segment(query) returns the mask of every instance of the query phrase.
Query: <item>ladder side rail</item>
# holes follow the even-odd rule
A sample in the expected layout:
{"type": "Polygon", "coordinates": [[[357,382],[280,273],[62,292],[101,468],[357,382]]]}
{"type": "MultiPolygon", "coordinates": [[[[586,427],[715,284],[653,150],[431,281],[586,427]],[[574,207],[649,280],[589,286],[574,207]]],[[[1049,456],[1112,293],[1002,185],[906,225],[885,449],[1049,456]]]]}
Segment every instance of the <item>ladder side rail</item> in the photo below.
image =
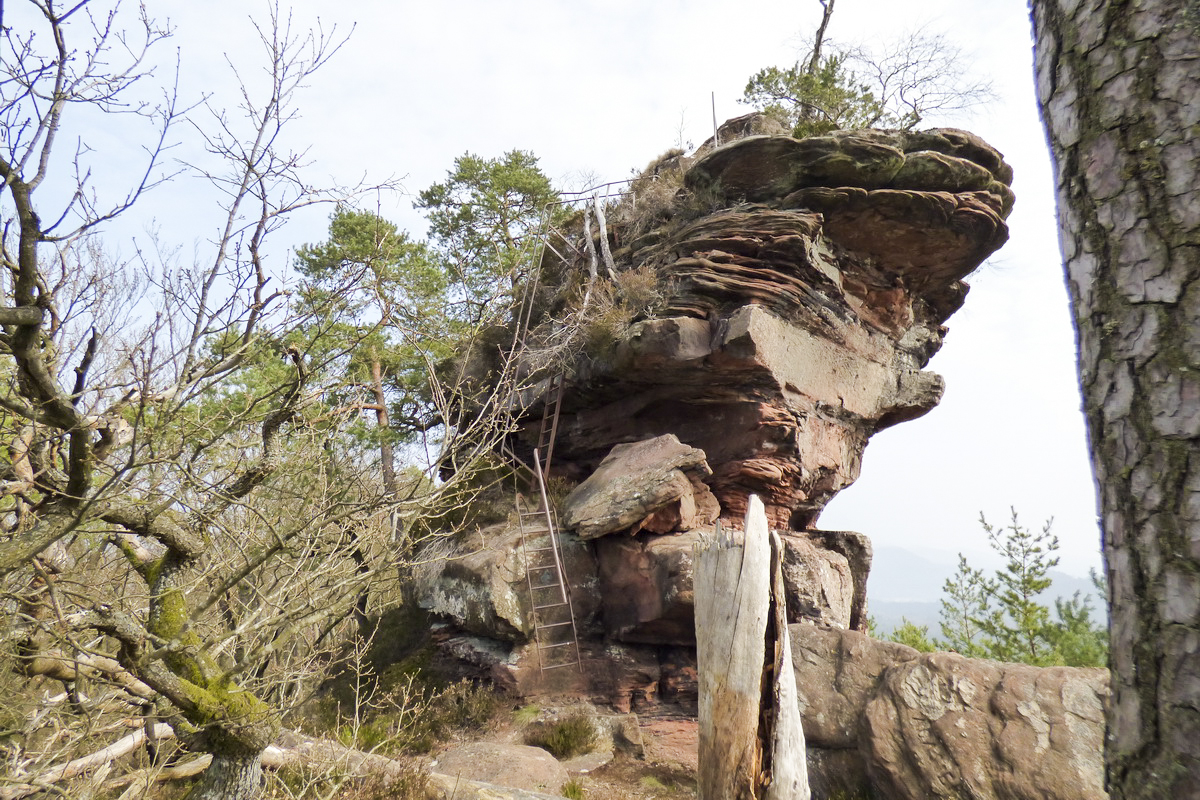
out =
{"type": "Polygon", "coordinates": [[[553,510],[549,503],[546,491],[544,477],[541,466],[539,453],[535,449],[534,456],[534,465],[537,472],[537,477],[551,542],[553,558],[557,567],[557,573],[563,599],[566,604],[571,624],[572,637],[578,668],[582,672],[582,660],[571,595],[564,582],[564,573],[560,552],[560,545],[557,532],[557,524],[553,510]]]}
{"type": "MultiPolygon", "coordinates": [[[[582,659],[577,628],[575,622],[575,618],[573,606],[573,600],[568,590],[566,598],[573,640],[575,647],[576,660],[581,675],[583,671],[582,659]]],[[[550,509],[553,516],[555,529],[559,530],[559,525],[556,510],[550,509]]]]}
{"type": "MultiPolygon", "coordinates": [[[[555,380],[551,381],[551,390],[554,394],[553,402],[554,406],[553,412],[550,418],[550,428],[546,450],[544,469],[547,474],[549,472],[556,441],[563,397],[565,389],[565,377],[560,371],[556,378],[558,389],[554,390],[555,380]]],[[[544,417],[543,427],[546,421],[544,417]]]]}
{"type": "Polygon", "coordinates": [[[538,621],[538,612],[536,608],[534,589],[529,568],[530,561],[526,546],[526,528],[520,512],[521,495],[518,491],[516,502],[520,543],[523,561],[526,567],[525,574],[530,604],[530,614],[533,625],[534,645],[538,653],[539,668],[543,668],[542,645],[538,621]]]}
{"type": "Polygon", "coordinates": [[[553,548],[552,554],[557,568],[559,585],[565,601],[570,598],[563,577],[563,572],[555,523],[551,512],[545,485],[544,476],[541,466],[539,453],[535,450],[533,459],[542,503],[542,507],[545,513],[551,544],[553,548]]]}

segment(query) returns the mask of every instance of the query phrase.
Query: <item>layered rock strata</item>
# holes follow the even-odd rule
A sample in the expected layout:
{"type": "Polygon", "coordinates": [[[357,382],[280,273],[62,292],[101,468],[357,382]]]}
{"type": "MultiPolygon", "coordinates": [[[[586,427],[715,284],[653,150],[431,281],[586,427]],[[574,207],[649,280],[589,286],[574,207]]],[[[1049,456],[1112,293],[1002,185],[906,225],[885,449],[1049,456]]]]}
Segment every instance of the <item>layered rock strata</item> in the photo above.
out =
{"type": "MultiPolygon", "coordinates": [[[[647,227],[645,219],[609,230],[619,270],[654,270],[666,296],[652,318],[635,322],[607,345],[581,359],[567,388],[555,454],[558,472],[582,478],[592,473],[614,444],[639,441],[668,433],[705,452],[714,474],[706,481],[719,502],[723,519],[737,525],[750,492],[762,496],[773,528],[803,530],[812,527],[825,503],[858,476],[863,448],[876,430],[926,414],[941,399],[943,381],[923,368],[942,343],[945,320],[962,304],[967,288],[962,279],[1007,239],[1004,218],[1012,207],[1011,170],[996,151],[969,133],[949,129],[920,132],[851,131],[800,140],[785,136],[750,136],[707,152],[685,171],[675,205],[658,225],[626,242],[629,232],[647,227]]],[[[527,447],[537,438],[533,420],[521,435],[527,447]]]]}
{"type": "MultiPolygon", "coordinates": [[[[918,652],[865,637],[870,541],[858,534],[814,529],[828,499],[857,479],[863,449],[874,432],[928,412],[941,398],[942,380],[923,369],[946,335],[945,320],[964,303],[967,275],[1006,240],[1012,172],[997,151],[967,132],[946,129],[920,132],[852,131],[801,140],[770,133],[769,121],[748,116],[731,122],[692,159],[674,154],[654,168],[665,185],[675,173],[679,189],[663,203],[624,201],[606,232],[621,280],[652,274],[663,301],[569,365],[552,473],[575,486],[562,504],[564,565],[580,632],[583,669],[558,671],[552,686],[539,674],[519,531],[504,524],[458,541],[417,577],[420,604],[447,622],[441,649],[516,693],[568,691],[641,713],[667,707],[694,715],[697,704],[692,561],[693,545],[717,525],[739,525],[751,493],[759,494],[786,547],[782,567],[796,670],[814,796],[870,796],[893,800],[939,797],[1101,800],[1104,703],[1109,693],[1103,670],[1045,669],[918,652]]],[[[541,406],[534,402],[513,446],[527,456],[540,438],[541,406]]],[[[585,265],[562,262],[549,272],[578,287],[585,265]]]]}
{"type": "MultiPolygon", "coordinates": [[[[693,643],[691,550],[696,538],[716,524],[739,526],[751,492],[763,498],[771,525],[785,534],[789,618],[864,631],[870,545],[865,536],[815,530],[816,519],[828,500],[857,477],[864,446],[873,432],[926,413],[941,399],[942,379],[923,368],[946,334],[942,323],[964,300],[964,276],[1005,241],[1012,172],[994,148],[957,129],[916,132],[852,131],[805,139],[754,133],[772,130],[768,120],[752,116],[732,121],[692,159],[676,155],[659,166],[658,207],[639,186],[610,215],[606,235],[617,266],[617,283],[650,275],[662,302],[568,364],[552,474],[575,485],[563,508],[565,570],[583,637],[628,647],[688,648],[693,643]]],[[[458,628],[457,648],[511,684],[520,686],[533,626],[517,529],[502,526],[459,541],[419,576],[420,603],[458,628]]],[[[534,401],[513,446],[525,457],[541,437],[542,407],[534,401]]],[[[639,696],[642,666],[601,679],[625,702],[639,696]]],[[[546,265],[565,284],[578,286],[587,264],[561,261],[546,265]]],[[[582,223],[574,252],[587,251],[582,223]]]]}

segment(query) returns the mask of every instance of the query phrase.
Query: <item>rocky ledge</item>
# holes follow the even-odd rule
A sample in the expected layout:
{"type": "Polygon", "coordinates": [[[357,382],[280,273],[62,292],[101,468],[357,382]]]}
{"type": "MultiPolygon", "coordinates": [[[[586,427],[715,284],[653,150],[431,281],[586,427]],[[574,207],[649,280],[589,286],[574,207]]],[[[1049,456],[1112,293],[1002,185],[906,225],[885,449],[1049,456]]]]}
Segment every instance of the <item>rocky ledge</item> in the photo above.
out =
{"type": "MultiPolygon", "coordinates": [[[[678,171],[682,189],[650,223],[637,215],[636,199],[607,231],[618,272],[653,270],[665,296],[656,310],[580,360],[568,381],[555,456],[557,472],[579,479],[592,473],[612,447],[669,433],[705,453],[712,475],[704,479],[719,503],[721,519],[738,525],[750,492],[762,496],[772,525],[778,529],[809,530],[830,498],[857,478],[866,440],[884,427],[921,416],[937,404],[943,391],[942,379],[922,369],[942,344],[945,320],[962,305],[968,286],[961,280],[1008,238],[1004,219],[1012,208],[1011,169],[996,150],[966,131],[944,129],[919,132],[851,131],[799,140],[786,136],[750,136],[710,150],[690,164],[680,156],[659,172],[678,171]]],[[[540,411],[535,406],[520,438],[528,451],[536,439],[540,411]]]]}

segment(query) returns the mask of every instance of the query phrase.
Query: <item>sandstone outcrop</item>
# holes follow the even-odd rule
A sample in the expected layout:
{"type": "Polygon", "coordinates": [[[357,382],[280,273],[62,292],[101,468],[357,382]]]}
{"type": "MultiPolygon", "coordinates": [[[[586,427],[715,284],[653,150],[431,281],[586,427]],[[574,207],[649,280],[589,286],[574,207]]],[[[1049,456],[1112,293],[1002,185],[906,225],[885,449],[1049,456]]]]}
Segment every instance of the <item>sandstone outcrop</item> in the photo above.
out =
{"type": "MultiPolygon", "coordinates": [[[[567,385],[555,456],[559,473],[583,477],[593,473],[614,444],[640,441],[670,433],[704,453],[714,474],[705,480],[720,504],[722,519],[737,525],[750,492],[763,498],[773,528],[810,529],[828,500],[856,479],[867,438],[881,428],[925,414],[942,397],[942,379],[922,369],[942,343],[944,321],[962,304],[967,288],[961,279],[1007,239],[1011,170],[996,151],[967,132],[946,129],[922,132],[846,132],[800,140],[785,136],[748,136],[705,153],[685,170],[677,203],[655,227],[631,210],[616,215],[609,234],[618,270],[654,270],[664,291],[661,305],[575,365],[567,385]]],[[[517,447],[532,448],[540,416],[535,406],[517,447]]],[[[560,263],[559,275],[583,267],[560,263]]]]}
{"type": "MultiPolygon", "coordinates": [[[[751,492],[763,498],[771,526],[785,534],[789,618],[862,631],[866,626],[866,582],[872,553],[866,536],[816,530],[817,517],[829,499],[856,479],[868,437],[884,427],[925,414],[941,399],[942,379],[923,368],[946,334],[943,323],[965,298],[964,277],[1005,240],[1012,174],[998,152],[968,132],[946,129],[921,132],[853,131],[800,140],[777,134],[770,121],[752,115],[732,121],[694,156],[672,155],[655,166],[655,193],[643,182],[609,213],[606,234],[617,272],[617,292],[630,276],[649,277],[660,300],[567,364],[551,474],[574,486],[562,506],[566,571],[580,631],[601,646],[631,647],[686,648],[693,642],[691,543],[713,523],[738,526],[751,492]]],[[[428,554],[417,585],[420,605],[459,628],[453,642],[469,661],[521,687],[532,629],[518,530],[503,526],[456,541],[448,551],[428,554]]],[[[555,311],[566,310],[588,267],[556,253],[585,253],[585,227],[578,220],[564,235],[576,241],[543,256],[544,294],[527,338],[528,372],[537,376],[539,331],[561,334],[555,311]]],[[[594,669],[586,684],[612,687],[620,704],[649,703],[659,692],[637,687],[659,669],[654,657],[635,669],[594,669]]],[[[541,438],[542,405],[534,388],[509,445],[526,461],[541,438]]],[[[474,379],[486,383],[487,367],[479,362],[474,379]]]]}
{"type": "Polygon", "coordinates": [[[1044,668],[967,658],[951,653],[922,654],[900,644],[877,641],[858,633],[799,624],[791,626],[793,654],[814,793],[873,796],[891,800],[922,800],[933,797],[970,797],[979,800],[1099,800],[1103,799],[1103,708],[1108,696],[1108,674],[1102,669],[1044,668]]]}
{"type": "MultiPolygon", "coordinates": [[[[606,537],[596,542],[604,629],[616,640],[654,644],[694,645],[693,548],[705,530],[680,534],[630,537],[606,537]]],[[[813,536],[803,533],[786,533],[781,536],[785,552],[783,570],[789,619],[810,621],[845,629],[865,621],[865,578],[869,565],[869,544],[865,561],[852,562],[846,556],[825,544],[826,536],[813,536]]]]}
{"type": "Polygon", "coordinates": [[[1104,707],[1108,694],[1108,672],[1100,669],[1045,668],[968,659],[953,653],[930,654],[890,669],[866,710],[864,743],[869,772],[882,795],[895,798],[968,797],[990,800],[1098,800],[1107,796],[1103,787],[1104,707]]]}
{"type": "Polygon", "coordinates": [[[712,474],[702,450],[682,444],[672,433],[634,443],[616,445],[602,461],[594,473],[576,487],[564,501],[563,524],[585,540],[620,531],[635,534],[642,530],[661,534],[673,531],[687,531],[714,522],[719,512],[715,497],[702,481],[712,474]]]}
{"type": "MultiPolygon", "coordinates": [[[[624,643],[691,646],[695,643],[692,552],[704,529],[663,535],[608,535],[586,543],[568,533],[561,536],[565,576],[571,591],[578,626],[584,634],[597,633],[624,643]]],[[[503,525],[480,530],[479,537],[439,545],[421,558],[427,564],[416,571],[414,590],[420,607],[482,639],[456,643],[461,659],[488,668],[511,660],[514,644],[526,644],[533,634],[519,530],[503,525]]],[[[865,620],[865,581],[870,559],[869,544],[856,534],[791,532],[782,535],[785,548],[784,574],[789,616],[845,629],[865,620]]],[[[533,538],[531,545],[544,544],[542,538],[533,538]]]]}
{"type": "MultiPolygon", "coordinates": [[[[769,122],[749,115],[727,125],[693,157],[668,153],[609,214],[604,233],[577,215],[564,233],[569,243],[544,254],[531,331],[519,338],[529,351],[517,372],[544,381],[515,402],[524,411],[506,445],[527,461],[541,440],[545,406],[560,407],[551,476],[572,490],[561,506],[568,577],[581,633],[582,669],[538,675],[518,532],[505,525],[459,541],[418,580],[420,604],[451,623],[441,648],[508,689],[572,693],[634,711],[696,710],[692,546],[712,525],[741,525],[750,494],[758,494],[785,545],[784,574],[792,642],[815,797],[839,792],[899,800],[938,796],[1094,798],[1098,779],[1104,675],[1080,670],[1043,670],[918,652],[865,637],[871,544],[863,535],[816,529],[827,501],[858,477],[864,447],[874,432],[927,413],[942,398],[943,380],[925,369],[968,291],[963,279],[1006,240],[1012,171],[997,151],[965,131],[848,131],[800,140],[776,133],[769,122]],[[646,301],[615,327],[579,308],[589,252],[607,243],[617,269],[610,300],[641,281],[646,301]],[[551,404],[545,352],[573,352],[560,404],[551,404]],[[567,316],[579,323],[586,346],[561,345],[567,316]]],[[[471,380],[485,386],[488,355],[476,355],[471,380]]]]}

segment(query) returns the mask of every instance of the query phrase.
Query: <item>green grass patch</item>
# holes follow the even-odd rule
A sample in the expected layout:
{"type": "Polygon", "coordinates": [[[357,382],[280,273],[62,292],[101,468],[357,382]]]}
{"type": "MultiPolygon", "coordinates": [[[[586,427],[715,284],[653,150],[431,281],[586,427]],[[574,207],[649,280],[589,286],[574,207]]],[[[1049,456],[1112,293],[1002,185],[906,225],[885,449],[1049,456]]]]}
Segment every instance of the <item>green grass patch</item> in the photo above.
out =
{"type": "Polygon", "coordinates": [[[555,722],[531,726],[525,738],[527,744],[545,749],[558,759],[567,759],[591,752],[596,744],[597,736],[593,722],[586,714],[577,713],[555,722]]]}

